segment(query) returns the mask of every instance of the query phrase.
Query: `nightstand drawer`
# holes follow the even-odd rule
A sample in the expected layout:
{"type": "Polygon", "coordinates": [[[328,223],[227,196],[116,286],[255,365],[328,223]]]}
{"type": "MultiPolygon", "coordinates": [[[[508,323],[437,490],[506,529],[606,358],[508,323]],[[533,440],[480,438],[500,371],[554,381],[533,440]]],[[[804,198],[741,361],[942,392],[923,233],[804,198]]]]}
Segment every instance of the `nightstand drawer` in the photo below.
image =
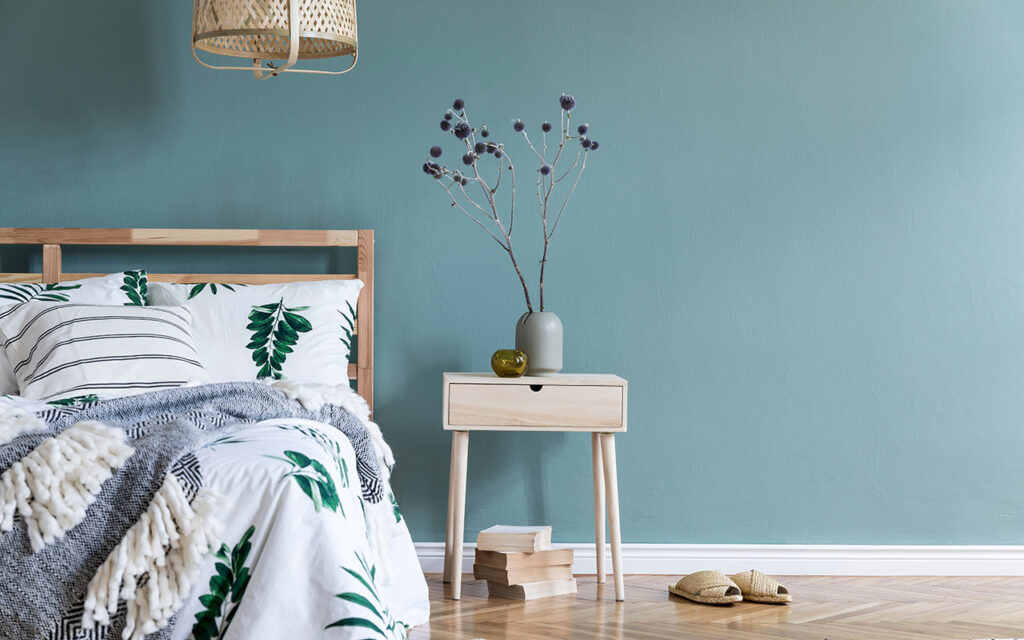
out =
{"type": "Polygon", "coordinates": [[[624,388],[620,386],[541,384],[487,384],[453,383],[449,386],[447,422],[450,428],[469,427],[480,429],[493,428],[565,428],[587,431],[624,431],[624,388]]]}

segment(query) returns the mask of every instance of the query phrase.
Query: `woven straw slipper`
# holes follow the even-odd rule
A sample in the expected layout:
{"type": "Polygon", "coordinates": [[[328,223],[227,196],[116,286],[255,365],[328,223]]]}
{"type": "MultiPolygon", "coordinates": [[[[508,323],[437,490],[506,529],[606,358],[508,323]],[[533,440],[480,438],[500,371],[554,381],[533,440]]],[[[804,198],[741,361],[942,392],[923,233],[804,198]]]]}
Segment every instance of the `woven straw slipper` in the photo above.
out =
{"type": "Polygon", "coordinates": [[[750,570],[731,576],[731,580],[739,587],[744,600],[762,603],[783,604],[789,603],[793,600],[787,589],[772,578],[755,570],[750,570]]]}
{"type": "Polygon", "coordinates": [[[674,585],[668,586],[668,591],[672,594],[685,598],[694,602],[705,604],[732,604],[743,600],[740,589],[733,581],[717,570],[695,572],[682,578],[674,585]]]}

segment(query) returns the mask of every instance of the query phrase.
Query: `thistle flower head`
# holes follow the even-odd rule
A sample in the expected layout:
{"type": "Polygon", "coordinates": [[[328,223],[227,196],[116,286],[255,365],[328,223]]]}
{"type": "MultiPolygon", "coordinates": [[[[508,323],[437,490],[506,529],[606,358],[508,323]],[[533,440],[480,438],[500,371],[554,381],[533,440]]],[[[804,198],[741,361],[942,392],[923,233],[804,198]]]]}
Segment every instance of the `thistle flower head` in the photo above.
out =
{"type": "Polygon", "coordinates": [[[495,158],[502,158],[503,154],[501,150],[499,149],[498,149],[494,151],[494,154],[495,158]]]}
{"type": "Polygon", "coordinates": [[[472,153],[468,153],[462,156],[462,160],[464,164],[468,166],[473,164],[476,160],[476,156],[472,153]]]}
{"type": "Polygon", "coordinates": [[[485,138],[489,137],[489,131],[486,126],[483,126],[480,131],[480,135],[485,138]]]}
{"type": "Polygon", "coordinates": [[[591,150],[597,150],[599,146],[599,142],[595,140],[591,140],[590,149],[591,150]]]}
{"type": "Polygon", "coordinates": [[[541,128],[544,133],[548,133],[553,129],[552,124],[548,121],[546,121],[542,123],[541,128]]]}
{"type": "Polygon", "coordinates": [[[477,142],[474,146],[474,152],[478,154],[482,153],[486,150],[487,146],[484,142],[477,142]]]}
{"type": "Polygon", "coordinates": [[[513,127],[514,131],[518,132],[522,132],[524,130],[525,126],[521,119],[516,119],[513,123],[513,127]]]}
{"type": "Polygon", "coordinates": [[[424,172],[432,176],[434,178],[439,180],[443,173],[440,166],[433,162],[428,162],[423,165],[424,172]]]}
{"type": "Polygon", "coordinates": [[[454,134],[458,139],[463,140],[470,136],[471,130],[470,126],[464,122],[459,122],[454,126],[453,131],[454,134]]]}
{"type": "Polygon", "coordinates": [[[449,109],[444,115],[444,120],[450,121],[451,120],[453,116],[451,111],[449,109]]]}
{"type": "Polygon", "coordinates": [[[576,105],[576,101],[574,97],[570,95],[566,94],[562,94],[560,98],[560,105],[563,110],[567,112],[571,111],[576,105]]]}
{"type": "Polygon", "coordinates": [[[455,99],[453,103],[453,109],[457,111],[464,109],[465,104],[463,99],[455,99]]]}
{"type": "Polygon", "coordinates": [[[591,147],[591,140],[584,136],[580,136],[580,142],[581,146],[585,149],[590,149],[591,147]]]}
{"type": "Polygon", "coordinates": [[[440,127],[442,131],[448,131],[451,127],[451,126],[450,122],[446,120],[442,120],[440,123],[440,127]]]}
{"type": "Polygon", "coordinates": [[[431,157],[435,158],[439,158],[442,154],[442,149],[439,145],[435,145],[431,147],[429,152],[431,157]]]}
{"type": "Polygon", "coordinates": [[[539,170],[542,175],[546,176],[550,174],[552,170],[551,166],[547,164],[543,164],[539,170]]]}
{"type": "Polygon", "coordinates": [[[588,122],[577,126],[577,131],[580,136],[586,135],[589,130],[589,126],[588,122]]]}

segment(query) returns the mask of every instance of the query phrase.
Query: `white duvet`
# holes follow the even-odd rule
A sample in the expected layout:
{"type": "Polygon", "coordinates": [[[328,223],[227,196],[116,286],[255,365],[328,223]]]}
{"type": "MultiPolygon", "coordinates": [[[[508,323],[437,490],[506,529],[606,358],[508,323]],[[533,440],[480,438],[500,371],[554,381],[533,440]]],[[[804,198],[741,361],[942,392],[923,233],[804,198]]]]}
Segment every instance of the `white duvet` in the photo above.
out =
{"type": "MultiPolygon", "coordinates": [[[[196,452],[206,487],[222,497],[220,546],[207,559],[200,578],[174,621],[170,636],[176,640],[217,638],[243,640],[405,638],[407,628],[425,623],[429,616],[427,588],[406,524],[390,489],[385,490],[390,504],[387,526],[368,522],[367,512],[382,512],[363,504],[354,453],[345,436],[332,426],[310,421],[291,419],[260,422],[213,442],[196,452]]],[[[0,402],[31,409],[33,405],[17,397],[4,397],[0,402]]],[[[391,454],[380,439],[379,454],[385,459],[391,454]]]]}

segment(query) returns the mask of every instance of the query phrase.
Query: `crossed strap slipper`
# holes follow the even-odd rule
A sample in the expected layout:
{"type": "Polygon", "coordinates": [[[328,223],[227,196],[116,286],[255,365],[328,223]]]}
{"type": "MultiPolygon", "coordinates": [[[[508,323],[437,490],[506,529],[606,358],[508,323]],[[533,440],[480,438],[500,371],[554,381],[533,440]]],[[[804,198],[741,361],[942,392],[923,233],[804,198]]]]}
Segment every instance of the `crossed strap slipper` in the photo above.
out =
{"type": "Polygon", "coordinates": [[[787,589],[774,579],[755,570],[749,570],[730,577],[733,583],[738,586],[744,600],[761,603],[784,604],[792,602],[792,598],[787,589]]]}
{"type": "Polygon", "coordinates": [[[668,586],[668,590],[671,594],[682,597],[697,603],[723,605],[741,602],[743,598],[740,588],[731,580],[719,571],[715,570],[695,572],[682,578],[674,585],[668,586]]]}

